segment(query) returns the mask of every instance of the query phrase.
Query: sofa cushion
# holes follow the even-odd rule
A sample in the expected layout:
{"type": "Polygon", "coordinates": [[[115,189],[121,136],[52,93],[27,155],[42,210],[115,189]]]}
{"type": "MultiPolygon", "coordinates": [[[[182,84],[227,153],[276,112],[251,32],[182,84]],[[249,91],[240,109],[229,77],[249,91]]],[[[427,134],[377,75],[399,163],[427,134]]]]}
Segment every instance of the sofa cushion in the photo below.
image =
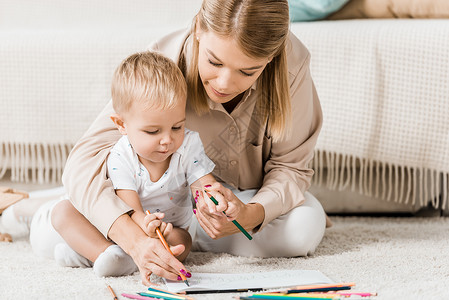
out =
{"type": "Polygon", "coordinates": [[[292,22],[301,21],[310,21],[322,19],[334,12],[338,10],[345,4],[350,0],[289,0],[290,18],[292,22]]]}
{"type": "Polygon", "coordinates": [[[370,18],[449,18],[449,0],[352,0],[338,11],[330,15],[327,19],[332,20],[370,18]]]}
{"type": "Polygon", "coordinates": [[[189,25],[193,17],[199,9],[203,0],[132,0],[128,1],[114,0],[79,0],[75,1],[41,0],[37,1],[23,0],[0,0],[0,29],[8,29],[59,30],[75,29],[84,30],[103,28],[125,29],[127,30],[158,27],[184,27],[189,25]]]}

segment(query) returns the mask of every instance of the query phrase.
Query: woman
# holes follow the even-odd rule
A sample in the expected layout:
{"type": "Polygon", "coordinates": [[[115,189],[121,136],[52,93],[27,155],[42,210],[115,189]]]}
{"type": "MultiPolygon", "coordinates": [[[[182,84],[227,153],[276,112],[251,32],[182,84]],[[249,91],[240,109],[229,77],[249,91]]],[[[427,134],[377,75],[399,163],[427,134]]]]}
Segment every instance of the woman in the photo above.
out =
{"type": "MultiPolygon", "coordinates": [[[[151,47],[177,62],[187,80],[188,88],[187,128],[199,132],[207,154],[217,164],[213,174],[224,184],[211,187],[239,209],[237,220],[247,231],[252,232],[253,240],[248,240],[222,213],[217,213],[209,200],[199,196],[194,220],[189,230],[193,239],[193,250],[226,252],[237,255],[270,257],[277,256],[291,257],[306,255],[313,252],[324,235],[326,217],[320,203],[307,192],[313,173],[309,166],[322,122],[321,108],[309,70],[310,57],[308,51],[289,30],[288,4],[286,0],[204,0],[190,30],[176,32],[163,38],[151,47]]],[[[66,165],[63,181],[72,201],[61,201],[51,212],[52,224],[70,245],[70,239],[83,239],[81,228],[98,227],[98,237],[111,239],[130,255],[140,270],[143,283],[150,284],[149,277],[152,273],[175,281],[179,271],[186,268],[165,250],[157,239],[150,238],[135,224],[127,214],[131,209],[115,195],[114,190],[106,175],[105,161],[110,149],[121,136],[109,119],[113,107],[109,103],[74,148],[66,165]]],[[[182,245],[171,247],[174,254],[182,252],[182,245]]],[[[83,254],[83,249],[75,249],[78,253],[83,254]]]]}

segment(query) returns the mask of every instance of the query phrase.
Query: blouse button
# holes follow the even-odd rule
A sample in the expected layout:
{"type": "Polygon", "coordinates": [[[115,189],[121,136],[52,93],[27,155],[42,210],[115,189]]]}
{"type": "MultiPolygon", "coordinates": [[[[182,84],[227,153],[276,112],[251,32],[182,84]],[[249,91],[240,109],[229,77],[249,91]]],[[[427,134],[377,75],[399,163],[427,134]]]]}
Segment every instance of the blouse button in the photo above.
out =
{"type": "Polygon", "coordinates": [[[231,160],[230,162],[231,166],[236,166],[237,165],[237,161],[235,160],[231,160]]]}
{"type": "Polygon", "coordinates": [[[236,128],[234,126],[230,126],[229,128],[229,132],[232,134],[234,134],[236,132],[236,128]]]}

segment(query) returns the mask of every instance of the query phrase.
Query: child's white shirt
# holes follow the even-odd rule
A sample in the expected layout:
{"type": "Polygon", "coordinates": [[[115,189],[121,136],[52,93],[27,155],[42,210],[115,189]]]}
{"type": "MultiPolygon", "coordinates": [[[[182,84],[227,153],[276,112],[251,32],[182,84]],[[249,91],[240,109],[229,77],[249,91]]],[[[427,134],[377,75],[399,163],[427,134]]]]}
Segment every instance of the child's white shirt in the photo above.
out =
{"type": "Polygon", "coordinates": [[[143,209],[153,212],[161,212],[166,213],[163,221],[172,223],[174,227],[186,228],[189,226],[193,213],[190,185],[200,178],[212,172],[215,165],[206,155],[200,138],[198,133],[190,130],[186,129],[183,143],[176,152],[172,154],[169,167],[157,182],[152,182],[148,171],[139,160],[126,135],[121,138],[112,148],[107,160],[108,175],[112,182],[115,190],[120,189],[133,190],[138,193],[143,209]]]}

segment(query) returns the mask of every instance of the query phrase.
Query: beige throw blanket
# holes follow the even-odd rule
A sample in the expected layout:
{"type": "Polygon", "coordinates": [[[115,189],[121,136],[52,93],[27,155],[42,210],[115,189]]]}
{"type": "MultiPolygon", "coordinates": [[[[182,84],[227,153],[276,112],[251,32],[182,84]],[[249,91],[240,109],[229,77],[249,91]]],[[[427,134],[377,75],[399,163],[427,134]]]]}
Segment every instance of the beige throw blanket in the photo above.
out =
{"type": "Polygon", "coordinates": [[[449,143],[449,20],[352,20],[343,21],[294,24],[293,29],[301,40],[306,44],[312,55],[312,73],[323,107],[324,123],[313,164],[317,171],[315,182],[326,185],[332,189],[352,188],[364,194],[398,202],[417,201],[424,207],[430,199],[435,207],[448,206],[449,143]]]}

